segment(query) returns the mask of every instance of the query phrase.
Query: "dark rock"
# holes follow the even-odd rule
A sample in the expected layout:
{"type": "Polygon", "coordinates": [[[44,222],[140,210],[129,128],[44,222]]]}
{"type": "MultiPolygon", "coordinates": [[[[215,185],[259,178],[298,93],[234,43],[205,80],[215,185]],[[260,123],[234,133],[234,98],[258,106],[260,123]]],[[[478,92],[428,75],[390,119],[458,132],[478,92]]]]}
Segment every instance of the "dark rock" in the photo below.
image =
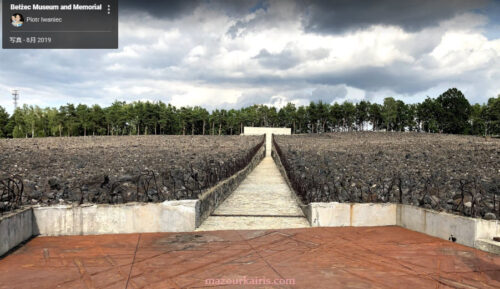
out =
{"type": "Polygon", "coordinates": [[[500,159],[491,158],[492,152],[500,152],[500,146],[487,147],[473,137],[444,135],[433,135],[414,133],[389,133],[352,132],[352,133],[331,133],[320,135],[274,136],[278,146],[277,153],[273,155],[284,165],[291,182],[303,203],[329,201],[350,202],[354,201],[369,202],[397,202],[471,216],[483,216],[488,212],[496,213],[491,201],[494,194],[500,192],[500,178],[497,173],[500,166],[500,159]],[[335,186],[322,186],[330,180],[335,180],[335,186]],[[369,189],[365,189],[359,190],[358,184],[367,184],[369,189]]]}
{"type": "Polygon", "coordinates": [[[40,199],[42,197],[43,193],[40,191],[33,190],[35,191],[31,191],[28,195],[27,193],[28,198],[33,199],[40,199]]]}
{"type": "Polygon", "coordinates": [[[55,190],[60,190],[61,188],[61,186],[58,179],[56,178],[50,178],[48,181],[48,183],[50,187],[50,189],[55,190]]]}

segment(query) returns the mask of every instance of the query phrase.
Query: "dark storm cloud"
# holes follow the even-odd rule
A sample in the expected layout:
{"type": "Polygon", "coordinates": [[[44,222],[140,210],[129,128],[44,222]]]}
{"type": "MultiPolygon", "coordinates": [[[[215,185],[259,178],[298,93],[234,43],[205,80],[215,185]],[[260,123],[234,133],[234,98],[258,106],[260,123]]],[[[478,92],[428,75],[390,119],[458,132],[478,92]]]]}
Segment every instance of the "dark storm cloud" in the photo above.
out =
{"type": "Polygon", "coordinates": [[[291,68],[299,64],[301,60],[299,56],[294,53],[290,50],[285,50],[279,53],[275,54],[270,53],[266,49],[262,49],[257,56],[254,57],[254,59],[257,59],[261,65],[268,68],[287,69],[291,68]]]}
{"type": "Polygon", "coordinates": [[[328,89],[321,88],[306,96],[302,94],[297,94],[292,98],[305,98],[329,102],[331,100],[326,95],[334,96],[334,99],[344,98],[344,87],[337,87],[340,85],[346,85],[367,91],[391,90],[396,93],[407,94],[411,94],[425,90],[436,85],[445,80],[449,80],[452,78],[424,74],[417,70],[413,69],[411,64],[400,62],[395,62],[390,66],[382,67],[370,66],[358,67],[337,71],[317,73],[312,72],[305,75],[290,76],[260,75],[231,76],[215,73],[211,75],[207,74],[206,83],[217,83],[221,85],[234,85],[254,87],[265,87],[299,89],[305,87],[328,87],[328,89]]]}
{"type": "Polygon", "coordinates": [[[323,59],[329,56],[329,51],[325,49],[318,49],[300,52],[300,49],[297,47],[287,47],[278,53],[272,53],[265,49],[260,50],[260,52],[252,58],[257,60],[261,66],[272,69],[276,69],[285,70],[292,68],[300,64],[304,61],[319,60],[323,59]]]}
{"type": "Polygon", "coordinates": [[[437,84],[444,79],[434,76],[428,76],[412,69],[411,66],[405,63],[395,63],[388,67],[360,67],[350,70],[344,70],[340,72],[325,74],[310,76],[306,81],[313,84],[332,85],[344,84],[368,91],[375,91],[384,89],[393,91],[397,93],[410,94],[425,90],[437,84]]]}
{"type": "Polygon", "coordinates": [[[228,0],[158,0],[150,0],[146,1],[134,0],[120,0],[119,4],[121,10],[128,12],[146,12],[158,18],[177,18],[193,12],[193,10],[202,5],[213,10],[224,11],[227,15],[238,16],[251,12],[255,9],[261,7],[266,7],[262,3],[265,1],[253,0],[234,1],[228,0]]]}
{"type": "Polygon", "coordinates": [[[317,102],[321,101],[325,103],[331,103],[335,101],[338,101],[345,98],[348,93],[347,89],[345,85],[337,85],[333,86],[321,85],[313,90],[309,93],[299,92],[301,93],[296,93],[290,96],[289,100],[305,99],[305,100],[313,102],[317,102]]]}
{"type": "Polygon", "coordinates": [[[363,1],[341,0],[327,0],[307,1],[298,2],[304,12],[303,22],[304,28],[308,31],[323,33],[337,33],[352,30],[362,29],[374,25],[393,25],[401,27],[408,31],[418,31],[424,28],[436,25],[440,22],[451,18],[456,15],[467,12],[473,12],[478,9],[485,8],[489,1],[487,0],[408,0],[404,1],[398,0],[379,0],[363,1]]]}
{"type": "Polygon", "coordinates": [[[190,12],[199,5],[203,1],[193,0],[194,1],[173,0],[169,1],[157,0],[140,1],[134,0],[119,0],[120,11],[121,10],[128,12],[146,12],[157,17],[166,18],[175,18],[180,17],[190,12]]]}
{"type": "MultiPolygon", "coordinates": [[[[305,30],[322,33],[337,33],[349,30],[362,29],[376,24],[398,26],[408,31],[417,31],[437,24],[441,21],[449,19],[458,14],[479,11],[486,12],[495,0],[376,0],[364,1],[342,0],[296,0],[283,3],[279,5],[295,6],[297,17],[301,17],[305,30]]],[[[128,12],[146,12],[158,18],[177,18],[193,12],[198,7],[203,5],[204,9],[222,11],[227,15],[234,17],[240,17],[246,14],[251,13],[259,9],[267,10],[270,5],[277,3],[269,0],[245,0],[241,1],[227,0],[173,0],[169,1],[157,0],[144,1],[132,0],[120,0],[120,10],[128,12]]],[[[228,33],[234,36],[238,33],[237,29],[249,25],[243,21],[239,21],[228,33]]],[[[263,19],[263,21],[272,21],[272,19],[263,19]]]]}

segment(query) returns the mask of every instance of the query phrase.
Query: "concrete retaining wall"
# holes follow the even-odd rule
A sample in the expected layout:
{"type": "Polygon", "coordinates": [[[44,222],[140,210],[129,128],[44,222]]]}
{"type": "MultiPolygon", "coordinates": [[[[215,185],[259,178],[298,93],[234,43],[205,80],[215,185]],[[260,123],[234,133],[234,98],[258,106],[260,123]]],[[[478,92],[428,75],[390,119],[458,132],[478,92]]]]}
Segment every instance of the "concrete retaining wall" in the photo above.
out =
{"type": "Polygon", "coordinates": [[[308,219],[312,227],[325,227],[348,226],[379,226],[396,225],[396,221],[397,205],[388,203],[344,203],[332,202],[330,203],[310,203],[308,206],[308,219]]]}
{"type": "Polygon", "coordinates": [[[273,134],[278,135],[291,135],[291,128],[279,128],[257,127],[244,127],[244,131],[243,135],[266,135],[266,156],[271,156],[272,144],[272,136],[273,134]]]}
{"type": "Polygon", "coordinates": [[[300,208],[304,214],[308,219],[309,220],[311,220],[311,217],[310,206],[304,204],[295,192],[291,183],[288,177],[285,169],[278,155],[274,146],[273,144],[271,151],[271,155],[275,162],[281,174],[285,180],[285,181],[291,190],[292,196],[296,201],[300,208]]]}
{"type": "Polygon", "coordinates": [[[416,207],[410,205],[398,204],[397,225],[412,230],[423,233],[443,239],[449,239],[451,235],[456,238],[456,242],[471,247],[478,247],[477,241],[483,239],[491,239],[496,236],[500,236],[500,222],[473,218],[455,215],[444,212],[439,212],[432,210],[416,207]]]}
{"type": "Polygon", "coordinates": [[[45,207],[34,207],[33,212],[35,223],[33,234],[49,236],[72,235],[110,234],[125,233],[160,232],[182,232],[193,231],[196,227],[196,222],[199,210],[199,200],[182,200],[180,201],[166,201],[162,203],[129,203],[117,205],[88,205],[78,206],[64,205],[45,207]]]}
{"type": "Polygon", "coordinates": [[[371,203],[367,204],[353,203],[341,203],[333,202],[329,203],[309,203],[306,215],[312,227],[363,226],[379,226],[396,225],[432,236],[447,240],[453,235],[456,239],[457,243],[468,246],[491,252],[500,252],[500,244],[491,241],[493,237],[500,236],[500,221],[491,221],[455,215],[449,213],[436,211],[408,205],[387,203],[371,203]]]}
{"type": "Polygon", "coordinates": [[[24,241],[29,239],[32,235],[33,229],[33,217],[31,208],[27,208],[29,209],[18,210],[5,215],[0,217],[0,256],[1,256],[24,241]]]}
{"type": "MultiPolygon", "coordinates": [[[[120,205],[102,205],[35,207],[11,213],[0,218],[0,256],[4,254],[33,235],[44,235],[51,236],[151,232],[178,232],[193,231],[196,227],[196,220],[200,220],[200,200],[185,200],[183,201],[167,201],[163,203],[131,203],[120,205]]],[[[457,243],[495,253],[500,254],[500,245],[490,240],[495,236],[500,236],[500,222],[471,218],[430,210],[409,205],[382,203],[371,204],[345,203],[312,203],[307,206],[308,213],[307,217],[313,227],[352,226],[376,226],[397,225],[412,230],[447,240],[452,234],[456,239],[457,243]]]]}

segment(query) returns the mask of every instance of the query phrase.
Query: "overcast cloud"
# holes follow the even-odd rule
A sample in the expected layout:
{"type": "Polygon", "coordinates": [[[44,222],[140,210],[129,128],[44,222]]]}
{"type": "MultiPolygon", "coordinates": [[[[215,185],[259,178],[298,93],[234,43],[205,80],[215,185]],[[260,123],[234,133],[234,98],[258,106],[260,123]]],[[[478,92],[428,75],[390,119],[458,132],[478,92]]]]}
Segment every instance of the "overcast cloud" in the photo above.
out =
{"type": "Polygon", "coordinates": [[[200,105],[209,109],[222,108],[237,108],[258,103],[281,106],[287,103],[306,104],[310,101],[338,102],[367,100],[379,102],[390,96],[409,102],[422,101],[427,96],[436,97],[450,87],[458,87],[472,103],[482,103],[500,93],[500,36],[499,1],[424,0],[344,1],[142,1],[120,0],[120,48],[116,50],[0,50],[0,105],[12,112],[11,89],[21,89],[21,103],[43,106],[58,106],[68,102],[109,105],[115,100],[159,100],[179,106],[200,105]]]}

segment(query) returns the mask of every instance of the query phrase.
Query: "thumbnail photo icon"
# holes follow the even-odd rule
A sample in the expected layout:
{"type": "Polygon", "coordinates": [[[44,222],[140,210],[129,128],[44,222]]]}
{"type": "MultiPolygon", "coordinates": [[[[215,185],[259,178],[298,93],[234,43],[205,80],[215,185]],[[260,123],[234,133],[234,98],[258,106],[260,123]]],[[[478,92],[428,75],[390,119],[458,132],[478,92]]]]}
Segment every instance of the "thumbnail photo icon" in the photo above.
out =
{"type": "Polygon", "coordinates": [[[20,27],[22,26],[24,22],[24,18],[21,14],[17,13],[16,13],[11,16],[11,24],[15,27],[20,27]]]}

